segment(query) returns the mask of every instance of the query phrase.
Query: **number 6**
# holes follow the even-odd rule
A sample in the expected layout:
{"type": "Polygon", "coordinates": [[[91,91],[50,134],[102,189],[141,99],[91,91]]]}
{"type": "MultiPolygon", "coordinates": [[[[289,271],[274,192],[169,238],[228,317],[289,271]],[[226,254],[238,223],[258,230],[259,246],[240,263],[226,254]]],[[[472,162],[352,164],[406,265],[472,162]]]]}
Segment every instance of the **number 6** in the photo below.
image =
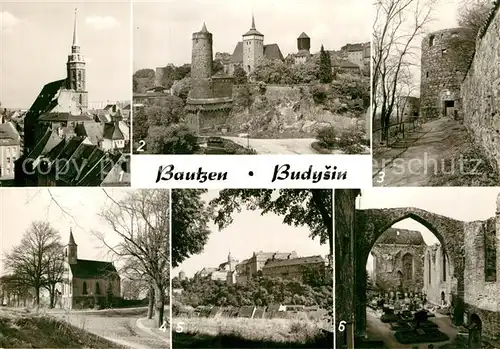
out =
{"type": "Polygon", "coordinates": [[[338,329],[341,333],[342,332],[345,330],[346,321],[340,321],[338,329]]]}

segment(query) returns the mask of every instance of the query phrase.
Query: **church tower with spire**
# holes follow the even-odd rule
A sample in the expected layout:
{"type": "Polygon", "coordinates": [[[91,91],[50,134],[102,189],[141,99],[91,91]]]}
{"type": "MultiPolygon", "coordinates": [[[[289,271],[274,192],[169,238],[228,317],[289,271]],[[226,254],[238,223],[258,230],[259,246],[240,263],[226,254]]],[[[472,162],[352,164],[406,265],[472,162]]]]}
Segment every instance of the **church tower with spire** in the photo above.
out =
{"type": "Polygon", "coordinates": [[[77,262],[77,244],[76,244],[72,233],[72,229],[70,229],[70,233],[69,240],[68,244],[66,245],[65,252],[64,251],[66,261],[68,265],[76,264],[77,262]]]}
{"type": "Polygon", "coordinates": [[[252,22],[251,29],[243,35],[243,68],[247,74],[253,72],[255,68],[258,63],[264,56],[264,35],[259,32],[256,29],[254,16],[252,14],[252,22]]]}
{"type": "Polygon", "coordinates": [[[83,54],[81,53],[77,34],[77,10],[75,9],[74,25],[73,34],[73,39],[71,48],[71,52],[68,56],[67,65],[67,69],[66,88],[74,92],[77,102],[85,112],[88,108],[88,100],[86,88],[86,65],[83,54]]]}

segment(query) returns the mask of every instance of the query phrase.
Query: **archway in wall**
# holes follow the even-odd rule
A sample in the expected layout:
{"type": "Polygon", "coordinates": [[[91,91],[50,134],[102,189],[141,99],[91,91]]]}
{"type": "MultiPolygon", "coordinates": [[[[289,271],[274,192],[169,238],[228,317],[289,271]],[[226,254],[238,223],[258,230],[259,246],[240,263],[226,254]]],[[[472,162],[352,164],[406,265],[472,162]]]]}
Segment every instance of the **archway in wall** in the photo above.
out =
{"type": "MultiPolygon", "coordinates": [[[[460,324],[463,316],[463,261],[458,252],[459,244],[463,244],[463,223],[452,219],[415,208],[395,208],[397,209],[357,210],[357,236],[363,236],[363,239],[356,239],[356,248],[357,254],[355,262],[356,274],[356,335],[361,336],[367,335],[367,305],[374,300],[367,293],[367,281],[376,280],[376,288],[380,296],[396,298],[399,292],[399,298],[418,297],[426,296],[426,286],[425,282],[436,277],[436,270],[444,266],[445,272],[438,279],[441,284],[448,284],[448,288],[435,290],[432,304],[441,304],[441,292],[444,291],[447,299],[454,300],[455,304],[449,304],[455,322],[460,324]],[[383,235],[388,231],[392,233],[392,240],[396,239],[398,229],[417,230],[426,231],[429,242],[412,251],[406,246],[398,246],[390,240],[384,239],[383,235]],[[403,277],[403,287],[385,282],[387,278],[369,269],[370,262],[379,269],[384,268],[385,273],[396,275],[399,271],[403,277]],[[427,249],[432,245],[439,246],[444,257],[444,261],[437,260],[427,257],[426,253],[433,254],[427,249]],[[380,248],[373,248],[382,242],[388,243],[390,252],[383,253],[380,248]],[[412,225],[417,229],[408,229],[408,222],[412,225]],[[394,261],[396,257],[401,258],[399,262],[394,261]]],[[[407,233],[399,233],[409,239],[407,233]]]]}

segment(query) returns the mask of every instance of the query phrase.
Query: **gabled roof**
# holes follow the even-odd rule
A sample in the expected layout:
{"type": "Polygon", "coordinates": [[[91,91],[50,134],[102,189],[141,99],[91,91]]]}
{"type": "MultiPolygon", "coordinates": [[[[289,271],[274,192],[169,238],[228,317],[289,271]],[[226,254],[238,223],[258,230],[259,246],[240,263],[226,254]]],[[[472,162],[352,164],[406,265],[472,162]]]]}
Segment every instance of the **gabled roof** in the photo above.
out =
{"type": "Polygon", "coordinates": [[[74,115],[68,112],[47,112],[40,116],[38,119],[40,121],[60,122],[67,121],[75,121],[88,122],[93,121],[93,118],[91,114],[87,113],[83,113],[76,115],[74,115]]]}
{"type": "Polygon", "coordinates": [[[231,62],[236,63],[241,63],[243,60],[243,42],[239,41],[241,42],[238,42],[235,48],[231,57],[231,62]]]}
{"type": "Polygon", "coordinates": [[[103,140],[103,127],[101,124],[95,123],[81,123],[83,124],[78,124],[75,128],[75,132],[77,136],[86,137],[90,140],[91,143],[95,145],[99,145],[99,142],[103,140]]]}
{"type": "Polygon", "coordinates": [[[58,103],[57,98],[61,89],[65,88],[66,78],[61,80],[54,81],[45,85],[30,108],[26,115],[26,120],[37,120],[39,116],[53,109],[58,103]]]}
{"type": "Polygon", "coordinates": [[[27,155],[27,158],[34,160],[41,156],[46,154],[63,141],[63,140],[57,133],[52,131],[48,129],[44,135],[36,145],[32,151],[27,155]]]}
{"type": "Polygon", "coordinates": [[[20,145],[20,141],[21,139],[19,134],[15,127],[11,122],[6,122],[8,123],[0,124],[0,145],[7,146],[9,146],[20,145]]]}
{"type": "Polygon", "coordinates": [[[113,140],[125,140],[125,137],[120,129],[120,127],[115,123],[106,123],[104,126],[103,137],[104,139],[113,140]]]}
{"type": "Polygon", "coordinates": [[[277,59],[284,60],[284,58],[282,54],[278,45],[279,44],[271,44],[267,45],[264,45],[264,56],[269,59],[277,59]]]}
{"type": "Polygon", "coordinates": [[[70,264],[71,272],[73,277],[80,278],[99,278],[114,277],[118,276],[118,272],[112,262],[99,261],[78,259],[76,264],[70,264]]]}

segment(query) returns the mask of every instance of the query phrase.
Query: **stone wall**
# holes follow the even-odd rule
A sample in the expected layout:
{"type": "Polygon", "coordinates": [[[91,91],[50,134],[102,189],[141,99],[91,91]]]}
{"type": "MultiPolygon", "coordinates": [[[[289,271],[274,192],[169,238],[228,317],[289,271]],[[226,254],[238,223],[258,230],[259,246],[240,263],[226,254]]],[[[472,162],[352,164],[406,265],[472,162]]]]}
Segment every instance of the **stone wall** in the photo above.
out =
{"type": "Polygon", "coordinates": [[[474,58],[466,76],[462,84],[462,95],[463,103],[464,121],[473,136],[475,142],[483,148],[486,156],[492,164],[494,168],[500,169],[500,66],[500,38],[499,34],[500,28],[500,1],[498,3],[487,28],[478,39],[474,58]]]}
{"type": "MultiPolygon", "coordinates": [[[[487,239],[484,231],[495,230],[497,242],[497,251],[500,250],[500,213],[498,213],[496,218],[485,221],[477,221],[465,223],[465,241],[464,245],[465,255],[465,297],[466,309],[470,315],[475,313],[480,317],[483,327],[483,333],[487,336],[494,337],[500,335],[500,281],[487,281],[485,271],[487,270],[486,265],[485,253],[487,249],[487,239]]],[[[500,263],[496,259],[497,273],[500,267],[500,263]]]]}
{"type": "MultiPolygon", "coordinates": [[[[466,73],[474,53],[475,39],[471,30],[463,28],[453,28],[434,32],[430,34],[422,40],[421,73],[420,100],[420,114],[422,118],[427,119],[440,117],[445,115],[445,104],[448,100],[448,106],[452,106],[458,113],[460,111],[461,103],[460,91],[461,83],[466,73]]],[[[448,110],[452,115],[446,116],[454,116],[453,111],[449,109],[448,110]]]]}
{"type": "Polygon", "coordinates": [[[373,280],[377,286],[386,291],[399,291],[400,289],[404,292],[421,292],[423,285],[423,274],[424,270],[423,263],[423,258],[425,245],[410,245],[388,244],[380,244],[378,243],[373,246],[371,252],[375,260],[374,276],[373,280]],[[403,259],[409,256],[412,261],[412,275],[406,275],[403,259]]]}
{"type": "Polygon", "coordinates": [[[453,267],[445,253],[441,245],[437,244],[426,248],[424,255],[424,292],[426,295],[428,301],[437,305],[441,305],[443,296],[444,296],[444,303],[451,302],[452,294],[452,277],[454,274],[453,267]],[[443,258],[447,258],[445,262],[443,262],[443,258]]]}

